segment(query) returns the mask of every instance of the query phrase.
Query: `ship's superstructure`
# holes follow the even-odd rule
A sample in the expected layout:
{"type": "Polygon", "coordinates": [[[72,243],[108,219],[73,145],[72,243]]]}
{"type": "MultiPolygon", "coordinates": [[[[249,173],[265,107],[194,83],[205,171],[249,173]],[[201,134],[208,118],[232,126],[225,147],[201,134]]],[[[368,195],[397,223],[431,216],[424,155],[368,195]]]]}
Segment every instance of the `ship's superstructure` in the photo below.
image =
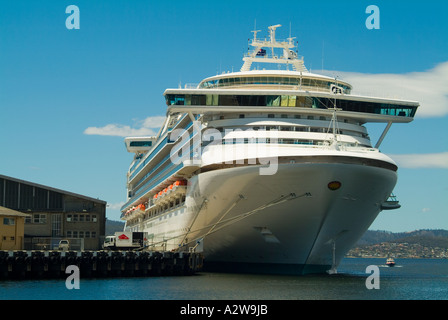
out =
{"type": "Polygon", "coordinates": [[[125,138],[127,150],[135,155],[127,174],[128,199],[122,210],[126,230],[147,232],[147,248],[170,250],[203,250],[206,266],[219,266],[227,270],[300,273],[334,270],[344,255],[368,228],[381,210],[400,206],[387,201],[397,181],[397,164],[378,149],[392,124],[411,122],[418,107],[417,102],[352,95],[350,84],[341,80],[308,72],[302,58],[298,56],[293,38],[284,41],[275,39],[277,25],[269,27],[270,37],[264,40],[258,39],[256,30],[250,44],[254,49],[244,56],[244,64],[239,72],[225,73],[204,79],[197,86],[165,90],[167,117],[157,136],[125,138]],[[381,122],[387,124],[380,138],[373,146],[364,123],[381,122]],[[284,67],[279,70],[251,69],[254,63],[284,67]]]}

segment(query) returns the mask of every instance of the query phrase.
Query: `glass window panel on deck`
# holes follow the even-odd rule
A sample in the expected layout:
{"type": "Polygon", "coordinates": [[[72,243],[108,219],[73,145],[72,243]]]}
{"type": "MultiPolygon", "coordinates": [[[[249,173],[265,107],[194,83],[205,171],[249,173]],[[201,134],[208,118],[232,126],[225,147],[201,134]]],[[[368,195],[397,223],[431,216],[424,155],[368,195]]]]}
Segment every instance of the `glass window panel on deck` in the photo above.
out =
{"type": "Polygon", "coordinates": [[[260,77],[260,83],[263,84],[267,84],[268,82],[268,78],[266,77],[260,77]]]}
{"type": "Polygon", "coordinates": [[[288,105],[290,107],[295,107],[296,105],[296,96],[289,96],[288,105]]]}
{"type": "Polygon", "coordinates": [[[238,106],[239,104],[237,99],[235,95],[220,95],[219,98],[219,105],[222,106],[238,106]]]}
{"type": "Polygon", "coordinates": [[[170,94],[166,96],[166,99],[167,105],[184,105],[184,95],[176,95],[170,94]]]}
{"type": "Polygon", "coordinates": [[[272,106],[280,106],[281,96],[273,96],[275,97],[273,101],[272,102],[272,106]]]}
{"type": "Polygon", "coordinates": [[[185,105],[191,105],[191,95],[187,94],[186,96],[185,94],[185,105]]]}
{"type": "Polygon", "coordinates": [[[130,144],[131,147],[151,147],[152,145],[152,141],[131,141],[130,144]]]}
{"type": "Polygon", "coordinates": [[[191,98],[191,105],[205,105],[206,103],[206,96],[204,95],[192,95],[191,98]]]}
{"type": "Polygon", "coordinates": [[[217,106],[218,104],[218,95],[216,94],[207,94],[206,97],[206,105],[209,106],[217,106]]]}
{"type": "Polygon", "coordinates": [[[174,99],[174,104],[177,105],[184,105],[185,101],[185,96],[183,95],[176,95],[174,99]]]}
{"type": "Polygon", "coordinates": [[[248,96],[248,105],[251,106],[266,106],[266,96],[260,95],[250,95],[252,96],[248,96]]]}
{"type": "Polygon", "coordinates": [[[302,86],[310,86],[310,79],[305,78],[301,80],[302,86]]]}

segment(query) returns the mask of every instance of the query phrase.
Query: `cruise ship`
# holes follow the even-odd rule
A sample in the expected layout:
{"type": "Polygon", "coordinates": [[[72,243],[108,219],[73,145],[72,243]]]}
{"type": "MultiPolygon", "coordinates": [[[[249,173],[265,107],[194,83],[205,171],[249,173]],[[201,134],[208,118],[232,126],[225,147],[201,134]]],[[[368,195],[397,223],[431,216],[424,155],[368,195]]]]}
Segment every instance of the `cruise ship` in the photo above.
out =
{"type": "Polygon", "coordinates": [[[351,94],[352,86],[343,80],[309,72],[297,50],[297,41],[290,37],[283,40],[276,39],[277,24],[269,27],[267,37],[261,38],[256,30],[248,43],[252,48],[244,55],[242,69],[237,72],[228,72],[206,78],[199,83],[165,91],[166,119],[157,136],[125,138],[126,149],[135,155],[127,173],[127,201],[121,209],[126,231],[146,232],[146,250],[189,251],[203,251],[206,270],[295,274],[335,272],[342,258],[364,233],[382,210],[399,208],[398,202],[389,200],[397,181],[397,163],[378,150],[393,123],[411,123],[419,105],[418,102],[351,94]],[[371,141],[365,123],[384,123],[384,130],[376,143],[371,141]]]}

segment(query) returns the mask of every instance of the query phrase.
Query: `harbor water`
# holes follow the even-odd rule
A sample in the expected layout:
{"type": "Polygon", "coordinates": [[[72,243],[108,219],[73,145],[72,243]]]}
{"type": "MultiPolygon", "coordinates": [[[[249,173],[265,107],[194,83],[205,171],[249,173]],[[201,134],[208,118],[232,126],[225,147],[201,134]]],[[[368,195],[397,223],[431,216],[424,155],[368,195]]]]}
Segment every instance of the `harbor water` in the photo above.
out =
{"type": "Polygon", "coordinates": [[[79,279],[79,289],[67,289],[66,279],[50,280],[0,280],[0,300],[197,300],[448,300],[448,259],[398,259],[395,267],[385,266],[385,259],[344,258],[336,275],[314,275],[298,276],[210,273],[202,272],[192,276],[152,277],[79,279]],[[374,272],[366,270],[372,265],[377,267],[377,279],[373,279],[374,272]],[[378,288],[368,288],[375,280],[378,288]]]}

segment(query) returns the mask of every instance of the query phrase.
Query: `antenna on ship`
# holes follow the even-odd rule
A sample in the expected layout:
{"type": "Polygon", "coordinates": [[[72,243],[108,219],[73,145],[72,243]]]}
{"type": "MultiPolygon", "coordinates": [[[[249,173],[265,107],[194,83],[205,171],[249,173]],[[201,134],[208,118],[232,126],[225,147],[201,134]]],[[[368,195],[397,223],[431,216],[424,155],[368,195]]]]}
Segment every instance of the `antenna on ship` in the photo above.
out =
{"type": "Polygon", "coordinates": [[[291,22],[290,20],[289,27],[289,32],[290,30],[289,34],[289,38],[291,38],[291,22]]]}
{"type": "Polygon", "coordinates": [[[292,65],[294,71],[298,71],[309,72],[304,65],[303,58],[298,56],[297,53],[291,50],[296,47],[293,40],[294,38],[290,36],[287,41],[277,41],[276,36],[276,29],[281,26],[280,24],[268,26],[269,32],[269,39],[262,40],[257,38],[257,34],[260,30],[251,31],[255,34],[251,42],[249,39],[249,45],[255,48],[242,58],[244,63],[240,70],[243,71],[250,71],[253,62],[262,63],[266,63],[286,65],[287,70],[290,65],[292,65]],[[283,55],[275,55],[275,49],[283,49],[283,55]],[[263,48],[271,49],[269,53],[263,48]]]}
{"type": "Polygon", "coordinates": [[[324,69],[324,41],[323,39],[322,46],[322,72],[324,69]]]}
{"type": "MultiPolygon", "coordinates": [[[[328,129],[327,134],[332,130],[333,136],[331,140],[330,138],[330,147],[331,147],[337,150],[338,148],[338,137],[340,133],[337,121],[337,111],[341,110],[343,109],[337,108],[337,100],[335,96],[333,106],[332,108],[328,108],[328,110],[332,110],[332,118],[328,129]]],[[[336,88],[338,88],[337,83],[337,77],[335,78],[336,84],[336,88]]]]}
{"type": "Polygon", "coordinates": [[[332,123],[333,138],[333,142],[332,140],[331,146],[335,148],[336,149],[338,149],[338,141],[339,129],[337,123],[337,116],[336,114],[338,110],[335,105],[333,109],[332,120],[331,118],[330,126],[332,123]]]}

